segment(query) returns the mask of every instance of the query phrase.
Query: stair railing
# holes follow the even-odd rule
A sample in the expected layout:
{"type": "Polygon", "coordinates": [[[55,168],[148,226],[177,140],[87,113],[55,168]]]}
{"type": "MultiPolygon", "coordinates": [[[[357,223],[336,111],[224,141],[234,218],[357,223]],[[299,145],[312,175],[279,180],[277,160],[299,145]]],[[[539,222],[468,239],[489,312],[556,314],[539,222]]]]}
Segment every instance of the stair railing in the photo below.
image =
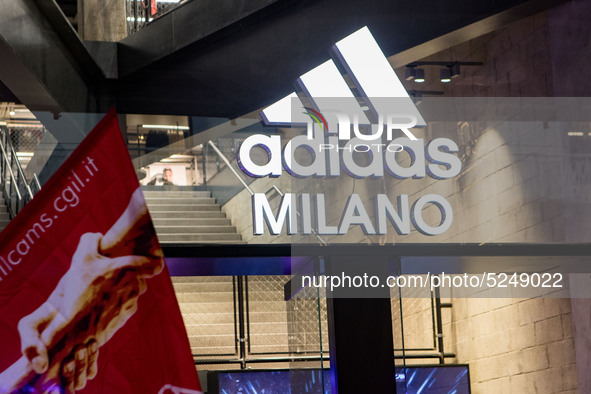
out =
{"type": "Polygon", "coordinates": [[[254,192],[252,190],[244,180],[238,173],[231,164],[229,160],[227,158],[211,140],[207,142],[209,146],[211,146],[214,151],[226,165],[231,171],[234,175],[241,183],[246,190],[252,195],[254,195],[254,192]]]}
{"type": "MultiPolygon", "coordinates": [[[[240,182],[241,182],[243,186],[252,196],[254,193],[244,180],[233,167],[230,162],[227,158],[210,139],[208,143],[208,144],[226,165],[240,182]]],[[[284,194],[277,186],[273,185],[265,194],[273,190],[283,198],[284,194]]],[[[312,230],[313,233],[322,245],[327,245],[327,243],[313,228],[312,230]]],[[[296,213],[299,218],[300,212],[296,209],[296,213]]]]}
{"type": "Polygon", "coordinates": [[[4,194],[4,198],[11,218],[14,218],[26,204],[34,197],[33,188],[37,191],[41,188],[38,178],[35,173],[32,180],[28,181],[12,144],[8,133],[6,129],[0,127],[0,181],[4,194]]]}

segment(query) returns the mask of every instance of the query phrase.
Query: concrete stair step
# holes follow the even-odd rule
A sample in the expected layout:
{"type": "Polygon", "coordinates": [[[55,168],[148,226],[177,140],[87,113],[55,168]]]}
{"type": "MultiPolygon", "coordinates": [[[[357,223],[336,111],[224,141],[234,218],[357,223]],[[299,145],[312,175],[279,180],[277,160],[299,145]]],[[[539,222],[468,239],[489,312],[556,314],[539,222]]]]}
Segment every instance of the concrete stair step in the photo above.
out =
{"type": "Polygon", "coordinates": [[[171,278],[173,283],[181,283],[202,284],[206,283],[221,284],[232,284],[233,280],[231,276],[172,276],[171,278]]]}
{"type": "Polygon", "coordinates": [[[148,206],[159,204],[173,205],[182,204],[214,204],[216,203],[215,199],[210,197],[206,198],[201,197],[197,198],[175,198],[149,197],[151,198],[146,198],[146,202],[148,206]]]}
{"type": "Polygon", "coordinates": [[[4,211],[0,211],[0,220],[10,220],[10,217],[8,212],[4,211]]]}
{"type": "Polygon", "coordinates": [[[203,323],[205,320],[209,324],[234,324],[234,313],[233,309],[225,313],[208,313],[204,312],[200,313],[188,313],[182,312],[183,320],[186,326],[191,325],[203,323]]]}
{"type": "Polygon", "coordinates": [[[251,335],[274,333],[285,335],[288,336],[288,325],[286,319],[282,322],[250,322],[250,329],[251,335]]]}
{"type": "Polygon", "coordinates": [[[216,334],[225,335],[234,335],[234,325],[225,323],[218,323],[216,324],[206,324],[190,325],[186,325],[185,327],[189,336],[208,335],[218,335],[216,334]]]}
{"type": "MultiPolygon", "coordinates": [[[[206,346],[191,347],[192,354],[194,355],[206,357],[210,354],[212,355],[225,354],[232,354],[236,351],[234,345],[225,345],[223,346],[214,346],[204,347],[206,346]]],[[[201,371],[202,366],[197,366],[198,370],[201,371]]]]}
{"type": "Polygon", "coordinates": [[[170,233],[165,234],[159,234],[158,237],[161,243],[188,242],[198,242],[227,241],[241,241],[241,234],[223,233],[198,234],[170,233]]]}
{"type": "Polygon", "coordinates": [[[209,335],[189,335],[189,340],[191,347],[200,347],[216,346],[224,345],[229,346],[235,342],[235,338],[234,333],[229,334],[209,335]]]}
{"type": "Polygon", "coordinates": [[[263,301],[267,300],[272,297],[274,299],[278,300],[282,300],[284,292],[284,289],[268,289],[261,291],[255,291],[251,290],[250,283],[249,284],[249,288],[248,295],[250,301],[263,301]]]}
{"type": "MultiPolygon", "coordinates": [[[[263,306],[265,305],[254,306],[249,302],[250,309],[249,313],[252,317],[251,321],[255,322],[259,321],[257,316],[261,316],[263,320],[259,320],[265,322],[269,321],[265,313],[275,313],[286,314],[287,310],[285,305],[282,307],[276,303],[273,304],[269,303],[268,307],[263,306]]],[[[280,319],[285,320],[285,315],[280,319]]]]}
{"type": "MultiPolygon", "coordinates": [[[[211,302],[206,305],[201,304],[185,303],[179,304],[184,321],[186,325],[206,323],[228,323],[234,321],[234,309],[232,304],[227,302],[225,303],[211,302]],[[214,310],[217,312],[210,312],[214,310]]],[[[286,322],[287,318],[287,313],[285,310],[281,311],[266,311],[262,312],[251,311],[249,315],[250,325],[286,322]]]]}
{"type": "Polygon", "coordinates": [[[154,219],[153,217],[153,222],[155,227],[168,226],[231,226],[231,221],[226,218],[170,218],[154,219]]]}
{"type": "Polygon", "coordinates": [[[233,291],[226,291],[224,292],[213,292],[191,293],[176,293],[177,299],[179,303],[201,303],[220,302],[224,302],[233,303],[233,291]]]}
{"type": "Polygon", "coordinates": [[[281,311],[269,311],[261,312],[249,311],[249,319],[251,323],[256,323],[277,322],[286,321],[287,317],[286,311],[279,312],[281,311]]]}
{"type": "MultiPolygon", "coordinates": [[[[251,347],[256,347],[255,351],[261,351],[261,349],[275,349],[277,350],[282,349],[282,351],[288,351],[288,336],[285,334],[262,334],[255,338],[251,337],[251,347]]],[[[220,346],[230,346],[236,341],[233,332],[232,334],[210,335],[189,335],[189,341],[191,346],[200,349],[204,347],[220,346]]]]}
{"type": "Polygon", "coordinates": [[[221,209],[219,205],[213,204],[173,204],[175,205],[167,204],[151,204],[147,206],[150,213],[155,212],[160,212],[181,211],[185,212],[190,211],[196,212],[197,211],[220,211],[221,209]]]}
{"type": "Polygon", "coordinates": [[[168,219],[170,218],[175,219],[177,218],[192,219],[223,218],[226,218],[225,212],[220,210],[214,211],[159,211],[149,210],[152,219],[168,219]]]}
{"type": "Polygon", "coordinates": [[[201,294],[207,292],[218,294],[218,293],[223,294],[229,293],[233,294],[233,287],[232,282],[218,282],[196,283],[181,283],[173,281],[174,290],[177,295],[177,297],[182,294],[186,294],[197,293],[201,294]]]}
{"type": "Polygon", "coordinates": [[[258,353],[278,353],[289,352],[290,348],[286,338],[286,340],[284,343],[275,345],[270,345],[258,343],[251,343],[251,351],[258,353]]]}
{"type": "Polygon", "coordinates": [[[267,303],[269,307],[271,306],[285,309],[287,305],[283,299],[283,293],[277,294],[262,294],[257,297],[253,297],[253,294],[248,293],[248,303],[251,308],[264,308],[267,303]]]}
{"type": "MultiPolygon", "coordinates": [[[[234,314],[234,308],[233,303],[227,302],[215,302],[213,301],[206,304],[204,303],[179,303],[180,310],[183,315],[187,314],[187,316],[194,314],[201,314],[208,317],[215,318],[220,314],[234,314]]],[[[199,321],[185,322],[187,324],[193,324],[201,322],[199,321]]]]}
{"type": "Polygon", "coordinates": [[[158,235],[173,234],[210,234],[215,233],[220,234],[231,233],[236,234],[236,230],[235,227],[229,226],[216,226],[212,225],[208,226],[180,226],[168,225],[164,226],[160,225],[161,226],[155,226],[158,235]]]}
{"type": "Polygon", "coordinates": [[[211,197],[211,192],[207,191],[150,191],[144,190],[143,194],[146,199],[151,198],[189,198],[187,199],[194,198],[207,198],[211,197]]]}

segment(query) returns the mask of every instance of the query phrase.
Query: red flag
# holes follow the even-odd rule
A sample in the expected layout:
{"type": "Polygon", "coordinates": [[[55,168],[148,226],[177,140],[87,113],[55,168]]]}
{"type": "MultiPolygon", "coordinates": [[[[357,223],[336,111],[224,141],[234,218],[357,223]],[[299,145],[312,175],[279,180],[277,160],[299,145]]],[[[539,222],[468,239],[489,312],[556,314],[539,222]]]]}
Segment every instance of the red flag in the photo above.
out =
{"type": "Polygon", "coordinates": [[[0,235],[0,393],[172,393],[201,393],[187,337],[173,289],[144,199],[119,128],[115,111],[111,110],[80,145],[34,198],[0,235]]]}

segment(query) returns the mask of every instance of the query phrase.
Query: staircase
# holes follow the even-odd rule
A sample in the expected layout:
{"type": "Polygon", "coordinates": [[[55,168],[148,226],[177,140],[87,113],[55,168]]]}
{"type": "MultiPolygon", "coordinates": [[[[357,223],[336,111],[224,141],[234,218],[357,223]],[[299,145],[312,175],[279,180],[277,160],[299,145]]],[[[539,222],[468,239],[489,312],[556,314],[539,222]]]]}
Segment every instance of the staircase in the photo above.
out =
{"type": "MultiPolygon", "coordinates": [[[[281,357],[291,353],[320,352],[320,339],[318,324],[318,306],[315,299],[294,299],[288,302],[284,301],[283,285],[288,278],[283,276],[248,276],[248,301],[244,304],[246,314],[244,319],[247,349],[247,361],[263,357],[281,357]]],[[[171,277],[187,332],[193,355],[199,360],[224,359],[236,359],[238,355],[238,306],[234,303],[239,299],[231,277],[196,277],[171,277]]],[[[322,340],[324,350],[328,349],[328,339],[326,331],[326,304],[322,302],[323,327],[322,340]]],[[[211,370],[228,368],[226,364],[210,365],[197,367],[211,370]]],[[[281,366],[274,361],[273,369],[281,366]]],[[[281,367],[290,367],[287,363],[281,367]]]]}
{"type": "Polygon", "coordinates": [[[208,191],[176,191],[164,190],[160,191],[144,190],[144,195],[161,244],[197,244],[218,243],[222,244],[243,243],[241,235],[237,233],[235,228],[208,191]]]}
{"type": "Polygon", "coordinates": [[[207,358],[224,355],[228,358],[236,353],[234,303],[233,280],[232,276],[220,277],[196,277],[185,276],[181,277],[172,277],[174,288],[188,335],[192,353],[207,358]]]}
{"type": "MultiPolygon", "coordinates": [[[[249,347],[247,359],[284,356],[292,352],[317,352],[319,348],[318,313],[315,299],[285,302],[283,285],[288,278],[283,276],[249,276],[245,285],[245,310],[249,314],[244,316],[246,340],[249,347]]],[[[234,359],[238,358],[238,296],[231,276],[204,277],[186,276],[171,277],[187,332],[192,352],[197,360],[234,359]]],[[[144,193],[160,242],[164,244],[244,243],[209,191],[155,190],[144,188],[144,193]]],[[[200,365],[198,367],[205,370],[226,369],[228,364],[200,365]]],[[[327,339],[323,337],[324,349],[327,349],[327,339]]],[[[290,367],[287,363],[280,367],[290,367]]],[[[274,369],[280,364],[274,363],[274,369]]]]}
{"type": "Polygon", "coordinates": [[[7,207],[5,203],[4,197],[2,192],[0,192],[0,231],[1,231],[7,226],[10,221],[10,219],[7,207]]]}

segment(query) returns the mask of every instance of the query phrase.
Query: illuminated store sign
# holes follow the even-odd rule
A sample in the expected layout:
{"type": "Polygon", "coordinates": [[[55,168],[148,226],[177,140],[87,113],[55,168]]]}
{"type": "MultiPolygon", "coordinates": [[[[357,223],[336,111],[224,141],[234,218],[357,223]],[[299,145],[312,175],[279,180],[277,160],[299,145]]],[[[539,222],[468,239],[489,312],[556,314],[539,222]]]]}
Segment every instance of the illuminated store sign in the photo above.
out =
{"type": "MultiPolygon", "coordinates": [[[[293,93],[262,111],[261,115],[266,125],[285,126],[307,126],[306,134],[294,137],[284,144],[279,135],[252,135],[244,141],[238,152],[238,162],[244,173],[252,177],[279,177],[284,170],[296,178],[312,177],[329,179],[341,176],[341,170],[349,176],[358,179],[383,177],[387,174],[398,179],[421,179],[427,176],[438,180],[452,178],[460,174],[462,163],[455,153],[459,151],[457,144],[449,138],[437,138],[427,142],[414,136],[409,129],[426,124],[367,28],[364,28],[337,43],[333,48],[334,57],[362,95],[361,100],[355,97],[332,59],[297,79],[300,95],[293,93]],[[267,151],[268,161],[264,164],[256,164],[251,157],[251,152],[256,146],[267,151]],[[308,151],[312,163],[301,164],[296,158],[296,150],[308,151]],[[395,156],[404,150],[411,157],[410,166],[402,166],[395,156]],[[366,156],[368,162],[361,165],[353,157],[360,154],[366,156]]],[[[371,220],[359,194],[352,194],[348,197],[338,226],[327,224],[325,194],[285,193],[275,215],[264,192],[252,195],[254,235],[264,234],[266,224],[271,234],[280,234],[285,225],[289,234],[311,234],[314,228],[316,234],[346,234],[352,225],[359,225],[365,234],[386,234],[389,222],[399,235],[409,234],[412,226],[424,235],[439,235],[449,229],[453,221],[453,213],[450,203],[439,194],[428,194],[418,198],[410,204],[408,195],[402,193],[396,197],[396,205],[386,194],[377,194],[374,198],[375,221],[371,220]],[[441,221],[436,225],[430,225],[423,219],[423,209],[429,204],[439,208],[441,221]]]]}

